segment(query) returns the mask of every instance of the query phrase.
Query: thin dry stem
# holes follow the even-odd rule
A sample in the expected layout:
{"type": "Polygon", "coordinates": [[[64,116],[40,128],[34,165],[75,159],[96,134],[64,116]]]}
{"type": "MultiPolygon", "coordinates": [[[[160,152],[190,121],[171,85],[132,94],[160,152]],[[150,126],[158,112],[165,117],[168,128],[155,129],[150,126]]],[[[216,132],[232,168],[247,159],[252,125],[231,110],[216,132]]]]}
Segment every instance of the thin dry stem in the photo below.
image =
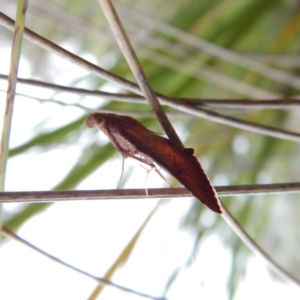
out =
{"type": "MultiPolygon", "coordinates": [[[[121,200],[132,199],[172,198],[185,197],[192,197],[191,193],[184,188],[160,188],[156,189],[148,189],[148,197],[143,189],[94,190],[57,191],[40,191],[18,192],[4,192],[0,193],[0,203],[18,203],[25,202],[30,203],[49,202],[53,202],[83,200],[104,200],[117,199],[121,200]]],[[[219,196],[230,196],[249,195],[264,194],[287,193],[300,193],[300,182],[291,182],[289,183],[268,184],[256,185],[222,186],[216,186],[215,188],[219,196]]]]}
{"type": "Polygon", "coordinates": [[[222,217],[240,239],[244,242],[244,244],[248,246],[251,251],[261,257],[265,262],[270,269],[282,279],[287,282],[295,285],[300,288],[300,281],[294,276],[287,271],[276,263],[247,233],[240,225],[225,207],[222,205],[223,212],[222,217]]]}
{"type": "Polygon", "coordinates": [[[109,0],[99,0],[99,2],[109,23],[113,33],[123,54],[133,73],[136,79],[143,94],[148,101],[154,112],[158,120],[163,128],[169,139],[173,141],[178,147],[182,148],[184,147],[181,141],[173,127],[162,108],[154,92],[149,83],[145,73],[134,51],[117,14],[111,1],[109,0]]]}
{"type": "MultiPolygon", "coordinates": [[[[300,106],[300,100],[298,99],[287,98],[277,99],[261,100],[255,99],[215,99],[193,98],[170,98],[170,100],[179,101],[193,105],[213,107],[217,108],[240,109],[288,109],[295,108],[300,106]]],[[[18,83],[31,85],[44,88],[49,88],[58,92],[70,92],[78,95],[99,97],[113,101],[119,101],[131,103],[147,104],[143,96],[118,93],[111,93],[94,90],[89,90],[81,88],[64,86],[31,79],[18,78],[18,83]]],[[[8,76],[0,73],[0,79],[7,80],[8,76]]]]}

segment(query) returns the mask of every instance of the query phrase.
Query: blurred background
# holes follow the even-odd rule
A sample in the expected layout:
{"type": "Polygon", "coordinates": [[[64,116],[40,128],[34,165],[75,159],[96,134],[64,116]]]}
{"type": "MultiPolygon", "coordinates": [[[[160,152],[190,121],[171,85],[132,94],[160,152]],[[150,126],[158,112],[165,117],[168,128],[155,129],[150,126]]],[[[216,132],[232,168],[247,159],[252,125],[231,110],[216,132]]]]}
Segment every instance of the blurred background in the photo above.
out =
{"type": "MultiPolygon", "coordinates": [[[[154,199],[93,201],[29,204],[3,204],[3,226],[18,233],[24,239],[58,258],[98,277],[105,277],[113,282],[140,292],[169,299],[277,299],[299,299],[300,293],[296,288],[282,281],[266,268],[264,262],[253,255],[220,216],[213,213],[193,198],[171,199],[164,200],[154,199]]],[[[114,3],[134,48],[154,90],[170,97],[213,99],[274,99],[297,98],[300,92],[300,2],[296,0],[144,1],[121,0],[114,3]]],[[[132,116],[157,133],[163,133],[148,105],[111,99],[19,83],[14,108],[5,186],[5,191],[26,191],[90,189],[116,189],[121,173],[122,159],[103,134],[84,126],[84,120],[90,111],[106,110],[132,116]]],[[[231,185],[291,182],[299,180],[299,143],[255,133],[190,115],[164,106],[172,123],[186,147],[192,147],[214,185],[231,185]]],[[[26,19],[26,27],[82,58],[124,78],[134,81],[133,76],[118,47],[97,1],[55,1],[31,0],[29,4],[26,19]]],[[[0,299],[142,299],[142,297],[112,288],[99,289],[96,282],[49,260],[14,242],[3,239],[0,249],[0,299]]],[[[270,256],[300,280],[299,231],[299,194],[279,194],[231,197],[220,198],[241,225],[270,256]]],[[[18,77],[72,87],[116,93],[127,93],[127,91],[96,76],[69,61],[39,47],[24,38],[18,77]]],[[[296,132],[300,127],[299,108],[287,106],[283,109],[216,107],[207,109],[242,120],[296,132]]],[[[137,163],[128,159],[125,165],[121,188],[168,187],[154,171],[147,177],[147,171],[137,163]]],[[[0,74],[8,75],[12,37],[12,32],[0,25],[0,74]]],[[[1,12],[15,19],[17,1],[1,0],[1,12]]],[[[6,97],[7,81],[3,75],[0,81],[0,97],[3,109],[6,97]]],[[[173,187],[179,186],[178,182],[164,174],[173,187]]]]}

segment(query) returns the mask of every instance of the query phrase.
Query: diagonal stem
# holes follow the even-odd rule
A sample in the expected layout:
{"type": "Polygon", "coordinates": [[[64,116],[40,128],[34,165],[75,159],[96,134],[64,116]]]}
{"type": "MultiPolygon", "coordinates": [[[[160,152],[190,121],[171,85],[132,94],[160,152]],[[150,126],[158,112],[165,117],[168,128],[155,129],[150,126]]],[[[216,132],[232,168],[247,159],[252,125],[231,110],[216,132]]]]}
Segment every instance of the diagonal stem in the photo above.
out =
{"type": "Polygon", "coordinates": [[[88,277],[95,280],[99,285],[104,286],[108,286],[113,287],[121,291],[141,296],[141,297],[154,300],[167,300],[164,298],[159,298],[151,296],[147,294],[141,293],[136,291],[111,282],[111,281],[107,280],[104,278],[97,277],[91,274],[72,265],[67,263],[52,255],[44,251],[32,244],[20,237],[16,234],[8,229],[4,227],[3,227],[1,231],[2,234],[8,238],[16,241],[38,253],[51,260],[70,269],[88,277]]]}
{"type": "MultiPolygon", "coordinates": [[[[260,109],[291,109],[300,107],[300,99],[294,98],[266,99],[222,99],[200,98],[185,98],[181,97],[179,98],[170,98],[170,100],[177,101],[184,103],[188,103],[195,106],[206,107],[243,109],[247,110],[260,109]]],[[[133,103],[146,104],[145,98],[143,96],[128,94],[103,92],[98,90],[90,90],[82,88],[65,86],[63,85],[55,84],[37,80],[21,78],[18,78],[18,83],[41,87],[44,88],[50,88],[58,92],[67,91],[79,95],[99,97],[113,101],[119,101],[133,103]]],[[[0,79],[7,80],[8,76],[4,74],[0,74],[0,79]]]]}
{"type": "Polygon", "coordinates": [[[182,148],[184,147],[176,132],[168,119],[159,102],[156,95],[151,87],[140,63],[133,49],[117,14],[111,1],[109,0],[98,0],[108,21],[119,46],[133,73],[143,94],[148,101],[161,125],[163,128],[169,139],[173,141],[178,147],[182,148]]]}
{"type": "Polygon", "coordinates": [[[222,208],[223,212],[222,217],[234,232],[251,251],[261,257],[272,271],[276,274],[282,279],[289,283],[291,283],[300,288],[300,281],[294,276],[286,270],[280,266],[261,248],[249,235],[241,226],[237,221],[224,206],[222,203],[222,208]]]}

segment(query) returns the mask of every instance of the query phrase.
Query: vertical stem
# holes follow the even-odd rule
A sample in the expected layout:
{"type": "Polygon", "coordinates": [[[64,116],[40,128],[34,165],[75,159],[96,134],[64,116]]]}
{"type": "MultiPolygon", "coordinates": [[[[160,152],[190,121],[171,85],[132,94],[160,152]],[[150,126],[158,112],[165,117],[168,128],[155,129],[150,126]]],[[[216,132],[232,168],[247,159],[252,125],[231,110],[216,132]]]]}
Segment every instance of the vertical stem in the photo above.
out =
{"type": "Polygon", "coordinates": [[[11,124],[13,110],[13,106],[16,88],[17,76],[20,56],[21,50],[22,40],[24,29],[25,18],[28,1],[26,0],[20,0],[17,7],[16,20],[13,38],[11,54],[11,58],[10,69],[8,79],[8,83],[7,98],[3,120],[3,125],[0,146],[0,190],[4,190],[5,173],[9,139],[11,124]]]}
{"type": "MultiPolygon", "coordinates": [[[[21,48],[24,29],[25,19],[28,0],[19,0],[17,6],[16,19],[13,37],[11,56],[10,69],[8,79],[8,85],[6,105],[4,110],[3,123],[0,145],[0,191],[4,191],[5,178],[6,164],[8,152],[9,137],[10,133],[13,110],[14,99],[16,90],[17,77],[21,48]]],[[[0,227],[1,225],[1,217],[2,207],[0,207],[0,227]]]]}

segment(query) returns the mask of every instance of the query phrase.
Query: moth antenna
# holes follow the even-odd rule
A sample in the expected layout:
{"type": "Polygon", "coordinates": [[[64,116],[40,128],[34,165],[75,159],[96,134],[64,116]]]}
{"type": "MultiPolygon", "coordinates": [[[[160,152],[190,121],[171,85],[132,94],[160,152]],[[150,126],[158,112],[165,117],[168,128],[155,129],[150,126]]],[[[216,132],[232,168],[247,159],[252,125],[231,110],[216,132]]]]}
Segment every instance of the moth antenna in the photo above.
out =
{"type": "Polygon", "coordinates": [[[122,179],[124,171],[124,161],[125,161],[124,157],[122,157],[122,161],[121,174],[118,184],[116,188],[117,189],[119,189],[121,184],[122,179]]]}

